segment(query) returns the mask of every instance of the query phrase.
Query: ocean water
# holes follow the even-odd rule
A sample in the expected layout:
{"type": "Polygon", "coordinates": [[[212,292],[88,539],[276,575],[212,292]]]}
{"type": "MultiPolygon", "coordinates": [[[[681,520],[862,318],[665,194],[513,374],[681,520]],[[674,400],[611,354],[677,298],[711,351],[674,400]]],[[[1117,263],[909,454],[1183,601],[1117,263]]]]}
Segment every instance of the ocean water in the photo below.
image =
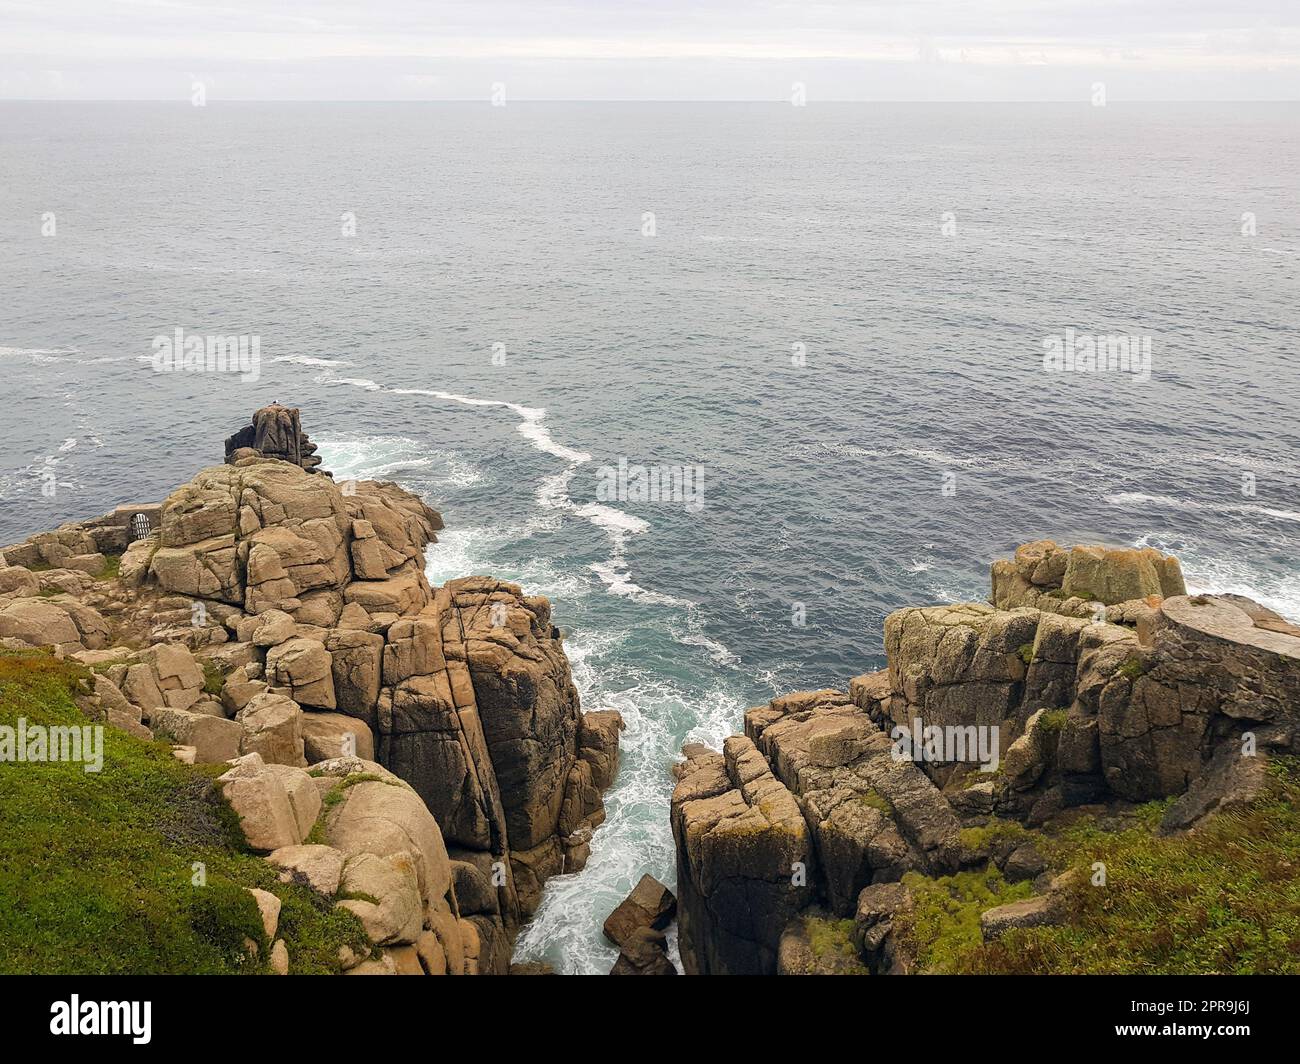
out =
{"type": "Polygon", "coordinates": [[[569,972],[605,972],[614,960],[598,925],[644,871],[673,883],[669,769],[683,740],[718,741],[738,728],[744,708],[790,690],[835,685],[881,664],[882,619],[897,606],[985,597],[989,561],[1031,538],[1152,545],[1178,553],[1194,588],[1242,592],[1300,618],[1300,372],[1296,361],[1300,286],[1300,105],[508,105],[0,104],[0,109],[0,543],[131,500],[154,500],[222,456],[222,439],[270,400],[294,404],[336,475],[394,479],[422,493],[448,524],[429,556],[430,580],[487,572],[551,597],[586,709],[617,708],[626,718],[622,766],[586,871],[554,880],[517,953],[569,972]],[[152,341],[175,330],[260,337],[259,376],[154,372],[152,341]],[[1150,338],[1152,374],[1044,372],[1044,340],[1066,331],[1150,338]],[[703,467],[703,507],[600,497],[602,469],[629,464],[703,467]]]}

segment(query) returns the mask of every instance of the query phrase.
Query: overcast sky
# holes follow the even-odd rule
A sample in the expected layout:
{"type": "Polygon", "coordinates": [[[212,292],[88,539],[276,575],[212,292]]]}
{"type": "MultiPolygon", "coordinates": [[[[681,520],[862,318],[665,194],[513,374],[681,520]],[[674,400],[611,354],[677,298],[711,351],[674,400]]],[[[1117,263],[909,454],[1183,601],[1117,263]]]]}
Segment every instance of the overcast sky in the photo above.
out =
{"type": "Polygon", "coordinates": [[[212,4],[170,0],[0,0],[0,98],[189,100],[193,81],[203,81],[208,100],[486,100],[501,82],[508,99],[786,100],[795,81],[804,84],[808,100],[1086,100],[1094,82],[1105,82],[1108,99],[1300,99],[1300,0],[920,0],[777,2],[726,0],[430,0],[315,0],[304,2],[233,0],[212,4]]]}

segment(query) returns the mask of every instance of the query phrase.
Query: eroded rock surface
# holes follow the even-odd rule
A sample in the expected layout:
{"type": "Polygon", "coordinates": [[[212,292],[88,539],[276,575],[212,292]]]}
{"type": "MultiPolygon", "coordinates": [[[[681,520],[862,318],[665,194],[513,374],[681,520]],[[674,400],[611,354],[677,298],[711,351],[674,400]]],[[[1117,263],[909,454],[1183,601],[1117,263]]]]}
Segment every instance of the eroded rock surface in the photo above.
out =
{"type": "MultiPolygon", "coordinates": [[[[723,753],[688,747],[671,807],[678,867],[682,961],[688,972],[803,973],[866,969],[876,973],[913,971],[915,962],[894,936],[895,915],[912,904],[900,880],[910,872],[929,877],[993,864],[1011,881],[1047,882],[1048,865],[1032,834],[964,833],[1000,818],[1033,828],[1085,803],[1122,810],[1154,798],[1177,796],[1165,817],[1164,831],[1186,830],[1207,814],[1239,807],[1266,792],[1270,754],[1300,752],[1300,626],[1236,596],[1187,596],[1177,561],[1150,550],[1066,549],[1042,540],[993,565],[994,602],[904,608],[885,620],[886,668],[852,679],[848,692],[825,690],[792,694],[745,712],[745,736],[728,739],[723,753]],[[853,922],[855,950],[842,948],[844,920],[853,922]]],[[[1044,893],[985,912],[984,937],[1059,919],[1060,875],[1044,893]]]]}
{"type": "Polygon", "coordinates": [[[385,778],[377,784],[349,770],[323,840],[346,854],[373,858],[339,870],[345,883],[375,882],[387,889],[405,876],[399,851],[413,854],[418,880],[426,881],[432,841],[390,846],[382,822],[341,813],[394,794],[394,780],[433,827],[448,881],[438,889],[461,930],[448,929],[428,892],[418,936],[396,885],[393,905],[374,912],[352,898],[385,954],[357,962],[369,971],[427,970],[505,972],[516,927],[537,907],[547,878],[583,868],[604,813],[601,794],[617,773],[620,717],[609,711],[583,715],[548,600],[488,577],[468,577],[434,590],[425,579],[425,551],[443,525],[438,513],[396,484],[356,481],[339,484],[323,474],[294,409],[274,406],[258,411],[249,427],[227,441],[227,464],[205,469],[158,506],[124,507],[92,522],[73,522],[0,551],[0,638],[8,647],[45,647],[81,660],[98,674],[82,705],[90,715],[140,735],[170,739],[190,764],[231,762],[221,788],[240,809],[252,847],[268,852],[313,845],[318,785],[339,763],[377,765],[385,778]]]}

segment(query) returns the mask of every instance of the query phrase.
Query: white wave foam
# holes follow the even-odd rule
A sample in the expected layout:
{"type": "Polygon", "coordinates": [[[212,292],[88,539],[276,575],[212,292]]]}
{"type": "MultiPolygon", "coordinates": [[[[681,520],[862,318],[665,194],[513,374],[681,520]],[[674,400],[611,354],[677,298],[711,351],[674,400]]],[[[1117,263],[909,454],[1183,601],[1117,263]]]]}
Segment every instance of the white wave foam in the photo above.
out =
{"type": "Polygon", "coordinates": [[[278,356],[270,361],[277,363],[285,363],[320,368],[329,368],[350,365],[351,363],[344,360],[318,358],[306,356],[294,355],[290,356],[278,356]]]}
{"type": "Polygon", "coordinates": [[[80,349],[74,348],[24,348],[4,346],[0,346],[0,358],[27,359],[36,364],[47,364],[55,362],[62,358],[80,353],[80,349]]]}
{"type": "Polygon", "coordinates": [[[56,489],[77,490],[80,486],[75,479],[59,479],[59,468],[66,458],[78,445],[78,438],[65,438],[54,452],[39,457],[24,467],[0,475],[0,499],[7,498],[14,488],[31,480],[39,480],[43,490],[53,485],[56,489]]]}
{"type": "MultiPolygon", "coordinates": [[[[326,383],[349,384],[370,391],[385,391],[398,395],[426,396],[475,407],[507,409],[519,418],[518,431],[538,449],[567,462],[566,469],[542,480],[535,494],[540,509],[566,511],[586,519],[610,538],[611,554],[606,561],[589,567],[604,584],[609,593],[646,603],[694,609],[695,603],[645,589],[632,579],[625,553],[629,537],[646,533],[652,527],[641,518],[605,504],[595,503],[578,506],[569,493],[569,486],[579,466],[592,461],[591,454],[557,443],[544,425],[547,409],[526,406],[508,401],[467,396],[436,389],[404,388],[386,388],[369,379],[351,378],[325,378],[326,383]]],[[[711,640],[711,653],[730,656],[730,650],[711,640]]]]}
{"type": "Polygon", "coordinates": [[[381,385],[370,379],[341,377],[339,378],[323,378],[321,382],[328,384],[338,384],[354,386],[369,391],[379,391],[383,390],[381,385]]]}
{"type": "Polygon", "coordinates": [[[1252,599],[1294,621],[1300,621],[1300,573],[1264,571],[1244,557],[1229,558],[1205,552],[1200,541],[1190,537],[1150,532],[1137,536],[1132,545],[1139,548],[1153,547],[1163,552],[1176,555],[1180,560],[1189,594],[1236,594],[1252,599]]]}
{"type": "Polygon", "coordinates": [[[556,442],[542,423],[546,416],[546,408],[532,408],[502,400],[484,399],[429,389],[396,389],[390,389],[396,394],[425,395],[472,406],[506,408],[521,418],[517,431],[531,442],[537,449],[575,465],[591,461],[591,455],[561,445],[556,442]]]}
{"type": "Polygon", "coordinates": [[[456,451],[430,451],[417,441],[408,437],[375,435],[347,437],[323,437],[317,439],[324,465],[334,473],[337,479],[389,479],[400,473],[418,469],[438,485],[456,488],[472,486],[483,479],[483,471],[456,451]]]}
{"type": "MultiPolygon", "coordinates": [[[[674,857],[672,834],[662,812],[673,787],[667,768],[685,723],[692,726],[688,737],[717,745],[735,731],[746,704],[722,683],[700,695],[674,676],[646,676],[622,647],[633,629],[584,629],[566,637],[565,648],[582,704],[589,708],[610,708],[621,712],[626,726],[620,742],[622,767],[614,786],[605,794],[606,818],[584,872],[549,878],[537,914],[521,931],[514,954],[521,959],[547,957],[560,971],[607,973],[617,954],[593,931],[648,868],[671,882],[674,857]]],[[[545,425],[546,409],[430,389],[385,388],[369,380],[335,378],[333,382],[401,395],[423,396],[474,407],[507,409],[518,419],[517,430],[533,447],[566,463],[562,469],[541,479],[535,493],[537,519],[520,530],[500,527],[454,529],[440,534],[438,545],[429,551],[426,574],[433,585],[486,569],[561,601],[578,602],[591,587],[553,569],[551,559],[516,562],[512,571],[503,571],[496,556],[501,544],[516,545],[540,527],[551,527],[566,512],[587,521],[609,538],[609,558],[589,566],[611,595],[684,612],[684,627],[674,615],[662,626],[680,645],[704,650],[715,665],[734,666],[738,660],[724,644],[706,635],[697,604],[641,587],[632,578],[625,555],[631,538],[649,533],[652,525],[635,515],[604,503],[576,504],[569,491],[574,477],[592,455],[556,442],[545,425]]]]}
{"type": "Polygon", "coordinates": [[[1106,496],[1105,501],[1112,505],[1121,506],[1138,507],[1147,504],[1175,509],[1208,511],[1227,514],[1236,513],[1262,515],[1290,521],[1300,521],[1300,512],[1273,508],[1252,504],[1221,504],[1205,503],[1194,500],[1135,492],[1123,492],[1106,496]]]}
{"type": "Polygon", "coordinates": [[[574,513],[604,531],[611,541],[611,554],[607,561],[590,565],[611,594],[634,598],[644,602],[668,605],[693,605],[671,597],[647,590],[633,581],[624,554],[628,537],[645,533],[652,527],[642,519],[611,506],[595,503],[578,506],[569,493],[569,486],[579,466],[592,461],[591,454],[557,443],[543,423],[546,416],[546,408],[533,408],[502,400],[483,399],[432,389],[391,389],[395,394],[424,395],[472,406],[506,408],[520,419],[518,431],[539,450],[565,461],[569,465],[558,473],[543,479],[536,492],[537,503],[544,509],[557,509],[574,513]]]}

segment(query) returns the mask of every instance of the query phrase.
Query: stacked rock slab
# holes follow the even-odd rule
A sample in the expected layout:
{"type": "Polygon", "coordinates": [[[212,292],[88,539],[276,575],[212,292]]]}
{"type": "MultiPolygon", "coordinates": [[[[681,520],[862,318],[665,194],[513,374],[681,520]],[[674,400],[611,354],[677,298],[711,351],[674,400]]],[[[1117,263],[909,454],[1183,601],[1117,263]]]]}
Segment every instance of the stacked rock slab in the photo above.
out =
{"type": "Polygon", "coordinates": [[[310,472],[326,472],[319,469],[322,460],[316,455],[317,447],[302,429],[299,409],[282,406],[277,403],[260,409],[253,415],[251,423],[225,440],[225,455],[227,463],[252,455],[288,461],[310,472]]]}
{"type": "MultiPolygon", "coordinates": [[[[424,578],[423,548],[442,524],[419,500],[392,485],[354,484],[351,492],[284,462],[245,457],[228,466],[207,470],[166,501],[158,545],[143,568],[145,582],[243,607],[243,616],[228,623],[271,693],[287,696],[307,711],[302,733],[317,755],[344,750],[374,749],[378,761],[409,782],[432,811],[452,852],[456,880],[467,900],[465,914],[495,928],[486,956],[503,971],[509,935],[536,908],[547,877],[584,866],[592,833],[605,817],[596,777],[606,786],[617,755],[617,728],[599,714],[586,726],[548,602],[510,584],[472,576],[433,591],[424,578]]],[[[227,645],[212,653],[230,662],[234,648],[227,645]]],[[[246,664],[239,684],[251,682],[246,664]]]]}
{"type": "Polygon", "coordinates": [[[938,875],[961,867],[960,822],[944,797],[915,764],[894,758],[892,741],[866,711],[842,692],[827,690],[789,695],[745,713],[746,736],[727,739],[723,754],[689,747],[672,803],[677,856],[681,956],[687,973],[773,974],[807,936],[807,920],[791,927],[796,914],[818,922],[853,918],[859,894],[871,884],[895,881],[912,869],[938,875]],[[815,902],[824,908],[815,914],[804,910],[815,902]]]}

